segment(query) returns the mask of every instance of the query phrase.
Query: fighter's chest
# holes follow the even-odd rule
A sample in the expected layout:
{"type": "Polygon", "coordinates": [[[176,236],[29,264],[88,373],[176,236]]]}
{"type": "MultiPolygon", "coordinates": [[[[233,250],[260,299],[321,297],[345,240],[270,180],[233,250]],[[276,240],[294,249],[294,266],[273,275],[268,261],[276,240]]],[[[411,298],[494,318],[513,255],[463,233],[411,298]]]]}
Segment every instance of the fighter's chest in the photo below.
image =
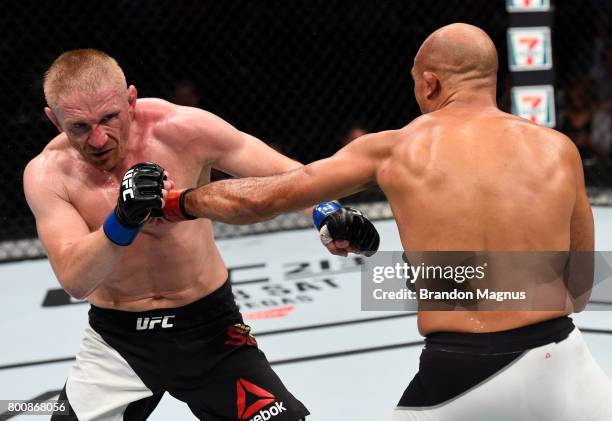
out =
{"type": "Polygon", "coordinates": [[[100,180],[81,180],[81,183],[77,183],[71,188],[69,193],[71,202],[81,216],[85,221],[91,230],[97,229],[103,222],[116,205],[119,192],[119,181],[114,179],[109,179],[104,182],[100,180]]]}
{"type": "Polygon", "coordinates": [[[202,172],[203,168],[195,162],[190,162],[188,158],[182,161],[167,154],[159,157],[147,154],[129,158],[121,167],[111,173],[97,174],[85,173],[73,179],[67,187],[71,203],[85,221],[91,230],[97,229],[104,221],[116,205],[119,196],[120,184],[124,173],[133,165],[145,161],[158,163],[170,174],[170,178],[175,184],[175,189],[180,189],[196,186],[202,172]]]}

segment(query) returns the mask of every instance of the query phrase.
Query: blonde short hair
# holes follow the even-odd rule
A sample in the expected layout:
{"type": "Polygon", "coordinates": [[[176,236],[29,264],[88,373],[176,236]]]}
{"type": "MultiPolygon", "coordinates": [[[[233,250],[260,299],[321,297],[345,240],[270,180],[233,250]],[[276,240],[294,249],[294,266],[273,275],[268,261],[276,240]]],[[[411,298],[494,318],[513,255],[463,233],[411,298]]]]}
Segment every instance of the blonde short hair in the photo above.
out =
{"type": "Polygon", "coordinates": [[[43,86],[46,102],[52,108],[57,105],[62,95],[77,91],[93,91],[98,88],[104,83],[110,83],[120,89],[127,89],[127,83],[123,71],[115,60],[104,52],[93,49],[78,49],[65,52],[56,59],[45,73],[43,86]]]}

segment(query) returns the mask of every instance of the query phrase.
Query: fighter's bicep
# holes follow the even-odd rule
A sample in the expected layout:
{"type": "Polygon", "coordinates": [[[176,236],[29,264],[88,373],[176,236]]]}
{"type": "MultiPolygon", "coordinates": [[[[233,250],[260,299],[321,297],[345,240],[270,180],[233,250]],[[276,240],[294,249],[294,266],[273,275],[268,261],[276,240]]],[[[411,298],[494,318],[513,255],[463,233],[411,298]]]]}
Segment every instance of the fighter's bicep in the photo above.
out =
{"type": "Polygon", "coordinates": [[[283,155],[262,141],[251,135],[235,130],[228,132],[225,138],[221,144],[222,146],[219,154],[213,166],[218,169],[238,177],[253,176],[264,176],[276,174],[300,167],[301,164],[283,155]]]}
{"type": "Polygon", "coordinates": [[[328,200],[345,197],[364,189],[374,182],[376,170],[376,163],[372,160],[359,153],[352,153],[345,151],[341,151],[329,158],[317,161],[304,167],[302,171],[304,174],[302,187],[299,183],[295,184],[297,188],[303,188],[305,196],[314,196],[322,198],[318,201],[328,200]]]}
{"type": "Polygon", "coordinates": [[[38,237],[46,251],[52,261],[59,256],[64,247],[75,241],[80,237],[89,234],[89,229],[85,221],[74,207],[67,201],[55,192],[30,180],[26,176],[24,179],[24,189],[28,203],[35,217],[38,237]]]}

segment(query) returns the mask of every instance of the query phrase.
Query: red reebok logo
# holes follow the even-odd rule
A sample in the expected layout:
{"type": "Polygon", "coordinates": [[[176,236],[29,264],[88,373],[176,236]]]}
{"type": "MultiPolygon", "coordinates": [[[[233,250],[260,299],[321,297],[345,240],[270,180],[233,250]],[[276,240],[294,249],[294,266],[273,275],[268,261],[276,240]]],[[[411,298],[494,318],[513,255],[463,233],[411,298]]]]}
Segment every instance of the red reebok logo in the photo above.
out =
{"type": "Polygon", "coordinates": [[[237,400],[238,418],[241,420],[247,420],[252,415],[264,407],[274,402],[276,397],[269,392],[262,388],[242,378],[239,378],[236,383],[237,393],[237,400]],[[246,408],[246,393],[248,392],[259,399],[246,408]]]}

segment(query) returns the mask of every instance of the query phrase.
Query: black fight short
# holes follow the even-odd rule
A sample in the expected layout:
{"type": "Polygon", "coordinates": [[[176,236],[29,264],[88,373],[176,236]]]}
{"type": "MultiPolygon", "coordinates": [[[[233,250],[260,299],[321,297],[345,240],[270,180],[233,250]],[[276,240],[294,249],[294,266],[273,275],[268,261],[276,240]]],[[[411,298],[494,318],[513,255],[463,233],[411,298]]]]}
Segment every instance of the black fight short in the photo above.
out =
{"type": "Polygon", "coordinates": [[[89,312],[89,320],[75,364],[71,368],[60,399],[68,399],[71,415],[54,415],[51,420],[145,420],[154,409],[165,392],[186,403],[195,416],[205,421],[228,421],[241,420],[264,421],[297,421],[310,413],[283,385],[243,321],[233,296],[230,283],[226,283],[212,294],[184,307],[140,312],[130,312],[92,307],[89,312]]]}

